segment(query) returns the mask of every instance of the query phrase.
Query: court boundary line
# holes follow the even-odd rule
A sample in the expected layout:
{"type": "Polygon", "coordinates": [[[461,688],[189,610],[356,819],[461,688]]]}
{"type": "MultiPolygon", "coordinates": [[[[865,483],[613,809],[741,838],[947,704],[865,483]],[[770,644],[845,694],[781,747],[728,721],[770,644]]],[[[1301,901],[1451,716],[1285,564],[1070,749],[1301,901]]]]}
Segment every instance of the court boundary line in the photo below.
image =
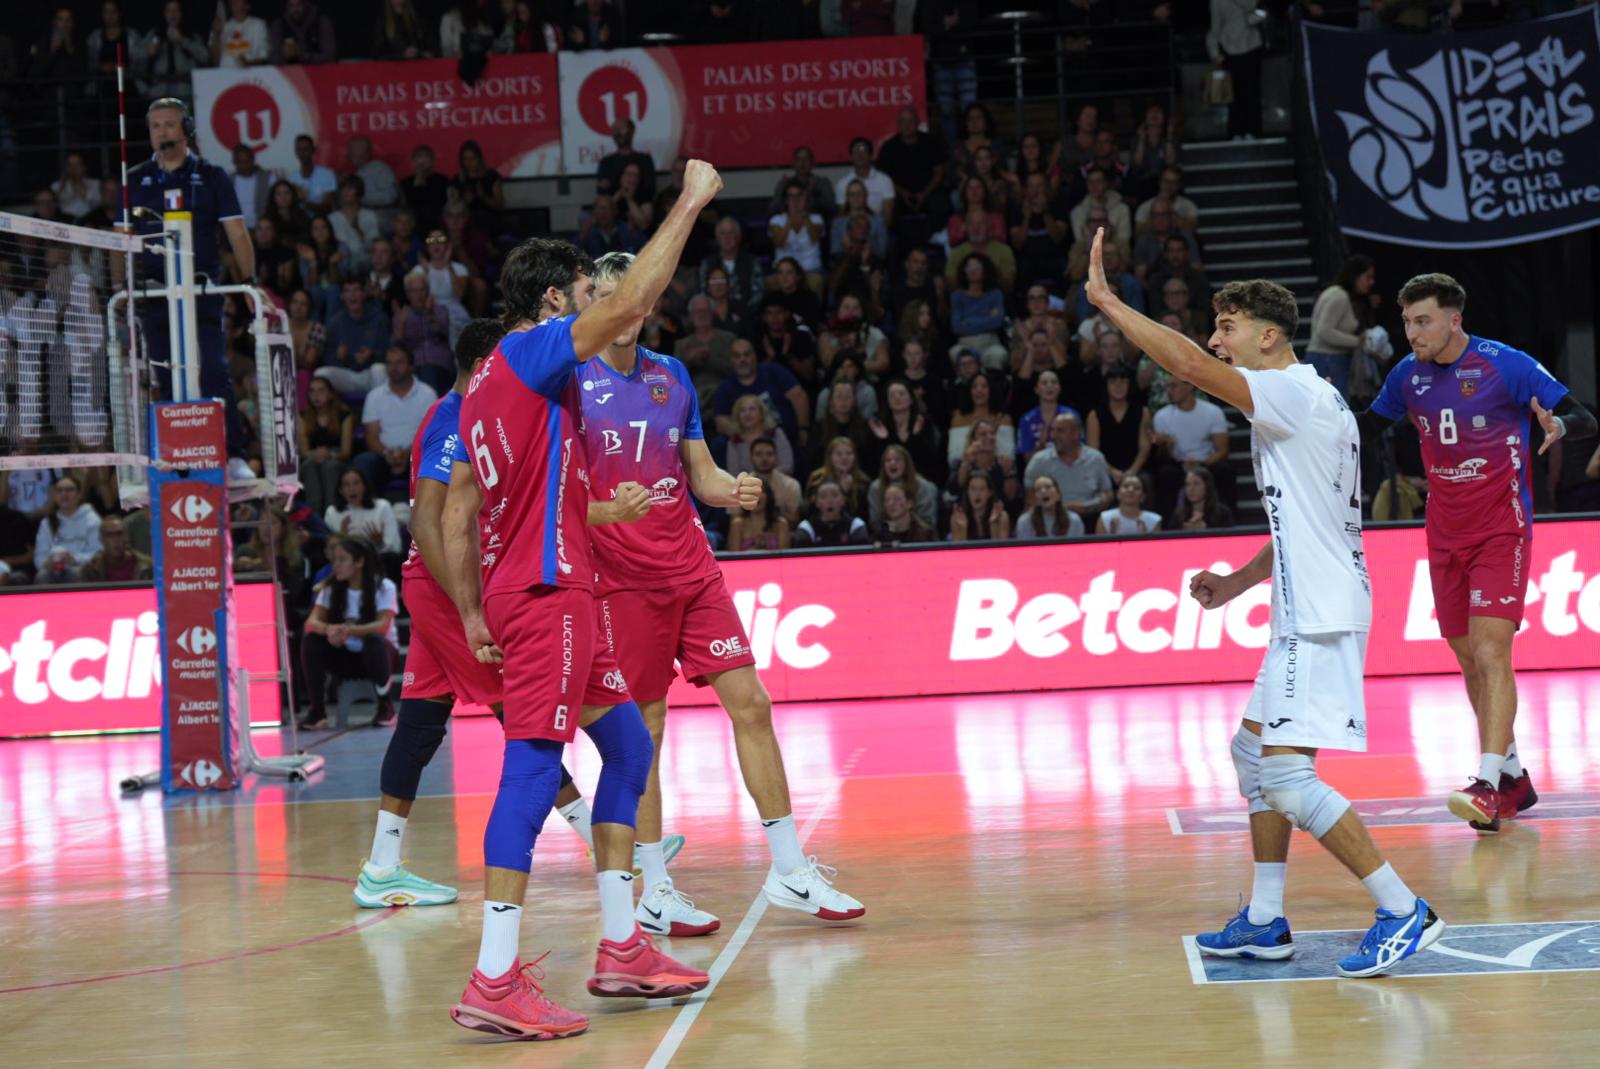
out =
{"type": "MultiPolygon", "coordinates": [[[[758,891],[755,899],[729,942],[714,961],[709,971],[710,981],[704,990],[693,995],[681,1009],[643,1069],[665,1069],[677,1052],[693,1024],[751,937],[767,909],[768,902],[763,891],[758,891]]],[[[823,817],[832,806],[865,750],[864,746],[855,750],[841,767],[839,772],[800,831],[798,837],[802,850],[823,817]]]]}
{"type": "MultiPolygon", "coordinates": [[[[1323,976],[1265,977],[1257,979],[1212,979],[1205,977],[1203,966],[1200,962],[1197,947],[1190,953],[1195,937],[1188,935],[1180,937],[1189,957],[1191,978],[1195,986],[1205,986],[1299,982],[1322,982],[1360,979],[1340,976],[1336,971],[1323,976]]],[[[1472,972],[1436,972],[1406,971],[1381,974],[1386,979],[1457,977],[1513,976],[1600,972],[1600,961],[1592,968],[1548,969],[1530,969],[1472,972]]],[[[1528,921],[1461,924],[1462,929],[1521,927],[1538,924],[1564,924],[1600,926],[1600,920],[1575,919],[1556,921],[1528,921]]],[[[1363,934],[1367,929],[1333,929],[1329,930],[1308,930],[1300,934],[1363,934]]],[[[1418,955],[1414,955],[1406,961],[1418,961],[1418,955]]],[[[1420,953],[1434,952],[1431,946],[1420,953]]],[[[1447,928],[1446,935],[1455,929],[1447,928]]]]}
{"type": "Polygon", "coordinates": [[[287,943],[253,949],[201,960],[145,968],[117,973],[1,989],[0,996],[27,992],[76,986],[175,972],[283,952],[329,941],[359,931],[390,919],[401,911],[401,907],[388,907],[370,918],[359,921],[337,930],[307,937],[287,943]]]}

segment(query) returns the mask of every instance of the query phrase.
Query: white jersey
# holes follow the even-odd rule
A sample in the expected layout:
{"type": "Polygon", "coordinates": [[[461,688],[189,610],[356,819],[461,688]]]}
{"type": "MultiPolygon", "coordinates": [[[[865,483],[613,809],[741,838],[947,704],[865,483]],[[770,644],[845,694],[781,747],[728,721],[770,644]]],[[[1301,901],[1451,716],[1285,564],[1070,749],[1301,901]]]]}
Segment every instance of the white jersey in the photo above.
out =
{"type": "Polygon", "coordinates": [[[1271,633],[1274,637],[1369,631],[1371,618],[1371,592],[1361,542],[1359,437],[1355,419],[1341,395],[1309,365],[1299,364],[1284,370],[1243,371],[1252,396],[1252,462],[1269,525],[1273,548],[1271,633]]]}

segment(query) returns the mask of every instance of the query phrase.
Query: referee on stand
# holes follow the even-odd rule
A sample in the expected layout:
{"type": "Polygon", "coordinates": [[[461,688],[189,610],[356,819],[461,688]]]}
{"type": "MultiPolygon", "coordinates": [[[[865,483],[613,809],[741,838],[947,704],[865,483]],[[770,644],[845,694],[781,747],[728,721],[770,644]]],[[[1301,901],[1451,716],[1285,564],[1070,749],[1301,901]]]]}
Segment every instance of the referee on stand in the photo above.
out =
{"type": "MultiPolygon", "coordinates": [[[[231,179],[222,168],[203,159],[195,150],[195,122],[184,100],[169,97],[156,100],[147,108],[147,122],[153,156],[128,171],[128,200],[133,216],[131,231],[141,234],[160,234],[169,191],[181,191],[181,209],[192,214],[192,269],[195,282],[224,283],[219,230],[226,234],[239,282],[252,282],[255,275],[255,253],[231,179]]],[[[255,477],[244,458],[244,433],[228,363],[222,319],[223,297],[213,294],[196,299],[201,394],[224,401],[229,481],[247,481],[255,477]]],[[[148,355],[164,363],[170,350],[168,312],[163,301],[145,300],[138,302],[140,326],[148,355]]],[[[141,284],[166,285],[161,253],[148,251],[138,256],[137,279],[141,284]]],[[[156,368],[161,395],[173,398],[170,367],[156,368]]],[[[112,259],[120,275],[121,259],[112,259]]]]}

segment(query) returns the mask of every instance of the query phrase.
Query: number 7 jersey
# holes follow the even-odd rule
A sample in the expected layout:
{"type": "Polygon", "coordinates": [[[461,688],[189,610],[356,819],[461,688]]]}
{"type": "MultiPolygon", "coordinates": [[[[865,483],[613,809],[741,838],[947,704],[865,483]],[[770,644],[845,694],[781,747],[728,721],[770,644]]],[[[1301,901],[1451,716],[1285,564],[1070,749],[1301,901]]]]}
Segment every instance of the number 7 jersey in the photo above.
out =
{"type": "Polygon", "coordinates": [[[1486,339],[1471,336],[1461,358],[1446,366],[1419,360],[1410,353],[1392,369],[1371,409],[1386,419],[1409,417],[1418,431],[1429,487],[1425,524],[1429,545],[1471,546],[1501,533],[1529,537],[1532,512],[1529,451],[1530,399],[1537,398],[1546,409],[1553,409],[1569,391],[1537,361],[1520,350],[1486,339]]]}
{"type": "Polygon", "coordinates": [[[582,412],[581,428],[590,462],[594,499],[610,500],[620,482],[639,482],[649,493],[650,509],[639,521],[591,527],[600,593],[676,586],[718,572],[716,561],[693,501],[680,450],[682,441],[704,439],[697,395],[689,372],[679,360],[638,347],[634,372],[624,376],[599,356],[586,361],[578,371],[572,391],[582,412]]]}

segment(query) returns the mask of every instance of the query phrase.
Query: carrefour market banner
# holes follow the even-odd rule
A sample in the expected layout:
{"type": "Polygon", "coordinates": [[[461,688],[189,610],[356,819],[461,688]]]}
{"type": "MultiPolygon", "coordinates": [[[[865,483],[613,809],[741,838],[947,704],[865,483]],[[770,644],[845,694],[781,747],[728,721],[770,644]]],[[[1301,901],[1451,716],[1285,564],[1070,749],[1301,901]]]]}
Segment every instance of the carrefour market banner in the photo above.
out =
{"type": "Polygon", "coordinates": [[[704,158],[723,168],[789,165],[795,146],[808,145],[821,163],[846,161],[851,140],[861,136],[879,142],[894,132],[897,113],[908,106],[925,115],[923,44],[920,35],[763,43],[759,50],[746,46],[709,46],[560,53],[562,128],[565,170],[570,174],[592,173],[600,157],[614,150],[611,133],[617,118],[627,117],[636,124],[635,148],[649,153],[663,169],[678,156],[704,158]]]}
{"type": "Polygon", "coordinates": [[[1533,240],[1600,224],[1600,128],[1595,111],[1600,101],[1600,6],[1487,30],[1442,35],[1361,33],[1305,22],[1305,52],[1314,117],[1344,231],[1370,238],[1437,248],[1480,248],[1533,240]]]}
{"type": "Polygon", "coordinates": [[[425,143],[435,150],[439,172],[455,174],[458,147],[467,139],[479,142],[489,166],[506,176],[529,177],[560,172],[560,113],[555,56],[543,54],[494,55],[482,75],[470,86],[459,77],[457,60],[369,62],[279,68],[211,69],[194,71],[196,110],[202,153],[224,163],[234,144],[246,144],[256,151],[261,167],[285,171],[297,165],[293,150],[296,137],[308,133],[317,143],[316,162],[342,170],[348,141],[358,135],[371,138],[375,154],[403,177],[411,172],[412,148],[425,143]]]}

